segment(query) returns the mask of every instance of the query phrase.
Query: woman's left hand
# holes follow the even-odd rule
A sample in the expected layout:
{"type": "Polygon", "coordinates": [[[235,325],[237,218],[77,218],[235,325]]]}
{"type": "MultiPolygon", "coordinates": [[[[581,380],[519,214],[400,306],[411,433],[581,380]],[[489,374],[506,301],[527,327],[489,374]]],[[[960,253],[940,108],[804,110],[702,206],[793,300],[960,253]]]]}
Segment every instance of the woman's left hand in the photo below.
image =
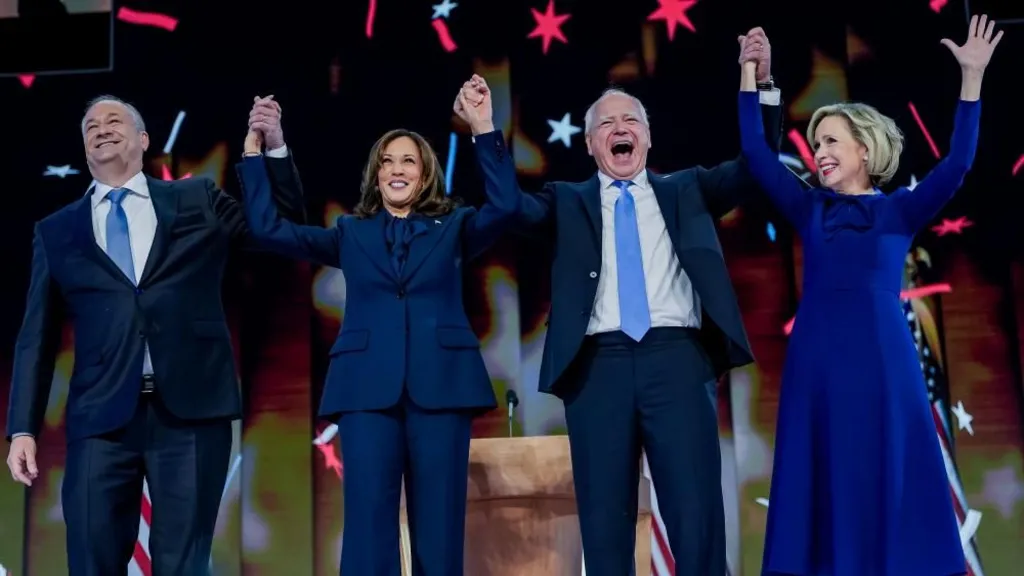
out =
{"type": "Polygon", "coordinates": [[[970,19],[968,38],[962,46],[957,46],[951,39],[942,39],[941,43],[951,51],[964,71],[983,72],[988,65],[994,50],[1003,36],[1003,30],[993,36],[995,21],[989,21],[987,15],[981,15],[980,20],[977,14],[970,19]]]}

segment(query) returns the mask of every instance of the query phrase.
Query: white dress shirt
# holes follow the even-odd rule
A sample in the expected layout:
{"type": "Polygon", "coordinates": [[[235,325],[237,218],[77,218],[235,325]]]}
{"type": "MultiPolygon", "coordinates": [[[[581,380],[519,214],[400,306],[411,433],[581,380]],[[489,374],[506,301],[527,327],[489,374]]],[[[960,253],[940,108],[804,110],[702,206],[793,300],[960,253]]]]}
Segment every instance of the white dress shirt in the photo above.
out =
{"type": "MultiPolygon", "coordinates": [[[[644,170],[634,179],[628,190],[634,196],[647,298],[651,319],[651,327],[682,327],[699,328],[701,324],[699,299],[685,271],[680,265],[652,187],[644,170]]],[[[615,236],[615,203],[621,193],[614,180],[603,173],[599,173],[602,219],[602,262],[595,301],[587,331],[587,335],[621,330],[618,288],[615,236]]]]}
{"type": "MultiPolygon", "coordinates": [[[[646,171],[642,171],[634,180],[629,190],[634,196],[648,303],[651,319],[651,327],[675,327],[700,328],[702,319],[699,297],[685,271],[680,265],[652,187],[648,180],[646,171]]],[[[615,203],[621,193],[611,177],[599,172],[602,221],[602,263],[594,305],[586,335],[621,330],[618,289],[615,238],[615,203]]],[[[778,106],[781,102],[781,92],[777,89],[759,92],[760,104],[778,106]]]]}

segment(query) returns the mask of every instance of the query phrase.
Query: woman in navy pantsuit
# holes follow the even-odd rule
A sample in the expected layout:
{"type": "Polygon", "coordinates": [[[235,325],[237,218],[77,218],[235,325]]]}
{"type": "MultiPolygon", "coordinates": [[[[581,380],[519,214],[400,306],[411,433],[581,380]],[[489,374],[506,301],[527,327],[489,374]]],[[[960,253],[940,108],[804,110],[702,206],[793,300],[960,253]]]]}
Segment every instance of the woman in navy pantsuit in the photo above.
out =
{"type": "Polygon", "coordinates": [[[299,225],[280,219],[272,199],[255,132],[247,140],[245,160],[237,167],[245,198],[245,212],[253,235],[267,248],[285,255],[344,270],[347,292],[343,327],[330,351],[331,359],[318,415],[338,422],[345,468],[344,537],[340,572],[346,576],[400,576],[399,515],[402,481],[405,477],[414,576],[462,576],[468,457],[472,417],[497,405],[476,337],[464,311],[462,291],[464,264],[490,247],[513,221],[520,201],[514,168],[502,135],[492,125],[490,94],[482,78],[476,76],[461,89],[454,110],[472,126],[487,201],[479,210],[460,206],[446,195],[442,170],[434,152],[419,134],[403,130],[388,131],[372,148],[363,179],[362,197],[353,214],[341,217],[333,229],[299,225]]]}

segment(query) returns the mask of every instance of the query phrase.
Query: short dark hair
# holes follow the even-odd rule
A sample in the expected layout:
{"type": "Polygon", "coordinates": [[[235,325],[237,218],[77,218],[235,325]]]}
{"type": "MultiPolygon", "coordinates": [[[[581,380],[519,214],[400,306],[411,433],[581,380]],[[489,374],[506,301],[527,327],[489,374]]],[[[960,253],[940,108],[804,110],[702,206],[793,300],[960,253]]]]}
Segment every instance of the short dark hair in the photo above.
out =
{"type": "Polygon", "coordinates": [[[417,145],[423,165],[420,181],[420,188],[411,207],[412,212],[426,216],[438,216],[450,213],[460,204],[460,200],[447,196],[444,174],[436,154],[427,140],[418,133],[403,129],[394,129],[382,135],[372,147],[363,173],[360,202],[354,207],[354,214],[361,219],[375,216],[383,206],[383,196],[377,185],[377,175],[380,169],[386,147],[396,139],[405,137],[410,139],[417,145]]]}

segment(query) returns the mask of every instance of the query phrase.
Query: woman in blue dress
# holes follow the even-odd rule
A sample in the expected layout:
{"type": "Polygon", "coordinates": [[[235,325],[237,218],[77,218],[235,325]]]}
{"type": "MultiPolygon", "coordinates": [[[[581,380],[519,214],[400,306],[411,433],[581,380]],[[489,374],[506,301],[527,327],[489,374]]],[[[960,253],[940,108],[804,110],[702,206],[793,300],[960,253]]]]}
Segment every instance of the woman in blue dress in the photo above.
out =
{"type": "Polygon", "coordinates": [[[967,573],[954,510],[917,353],[901,307],[900,294],[905,258],[915,234],[936,215],[960,186],[973,161],[978,137],[982,75],[1003,32],[993,36],[993,23],[976,16],[971,20],[968,39],[961,47],[943,39],[962,67],[962,86],[949,153],[913,191],[903,187],[887,195],[878,190],[895,175],[904,139],[893,121],[868,105],[849,103],[831,105],[815,111],[808,129],[820,185],[809,191],[778,160],[765,141],[752,61],[762,47],[741,37],[742,80],[738,102],[743,154],[760,186],[799,233],[804,245],[804,287],[784,367],[762,573],[767,576],[953,576],[967,573]]]}
{"type": "Polygon", "coordinates": [[[497,406],[491,382],[463,304],[463,274],[465,264],[489,248],[515,220],[521,198],[512,159],[504,147],[502,132],[493,129],[491,95],[482,77],[474,76],[461,90],[453,108],[472,128],[487,200],[480,209],[459,206],[446,193],[441,166],[429,144],[418,133],[392,129],[373,146],[363,177],[362,196],[352,215],[342,216],[333,228],[297,225],[281,218],[270,195],[269,181],[260,154],[258,128],[246,138],[245,157],[238,167],[250,231],[265,248],[299,259],[341,269],[345,274],[347,294],[343,327],[329,353],[330,361],[318,416],[338,422],[344,462],[344,530],[340,572],[347,576],[401,576],[399,540],[400,497],[404,478],[411,547],[412,576],[462,576],[471,423],[474,417],[497,406]]]}

